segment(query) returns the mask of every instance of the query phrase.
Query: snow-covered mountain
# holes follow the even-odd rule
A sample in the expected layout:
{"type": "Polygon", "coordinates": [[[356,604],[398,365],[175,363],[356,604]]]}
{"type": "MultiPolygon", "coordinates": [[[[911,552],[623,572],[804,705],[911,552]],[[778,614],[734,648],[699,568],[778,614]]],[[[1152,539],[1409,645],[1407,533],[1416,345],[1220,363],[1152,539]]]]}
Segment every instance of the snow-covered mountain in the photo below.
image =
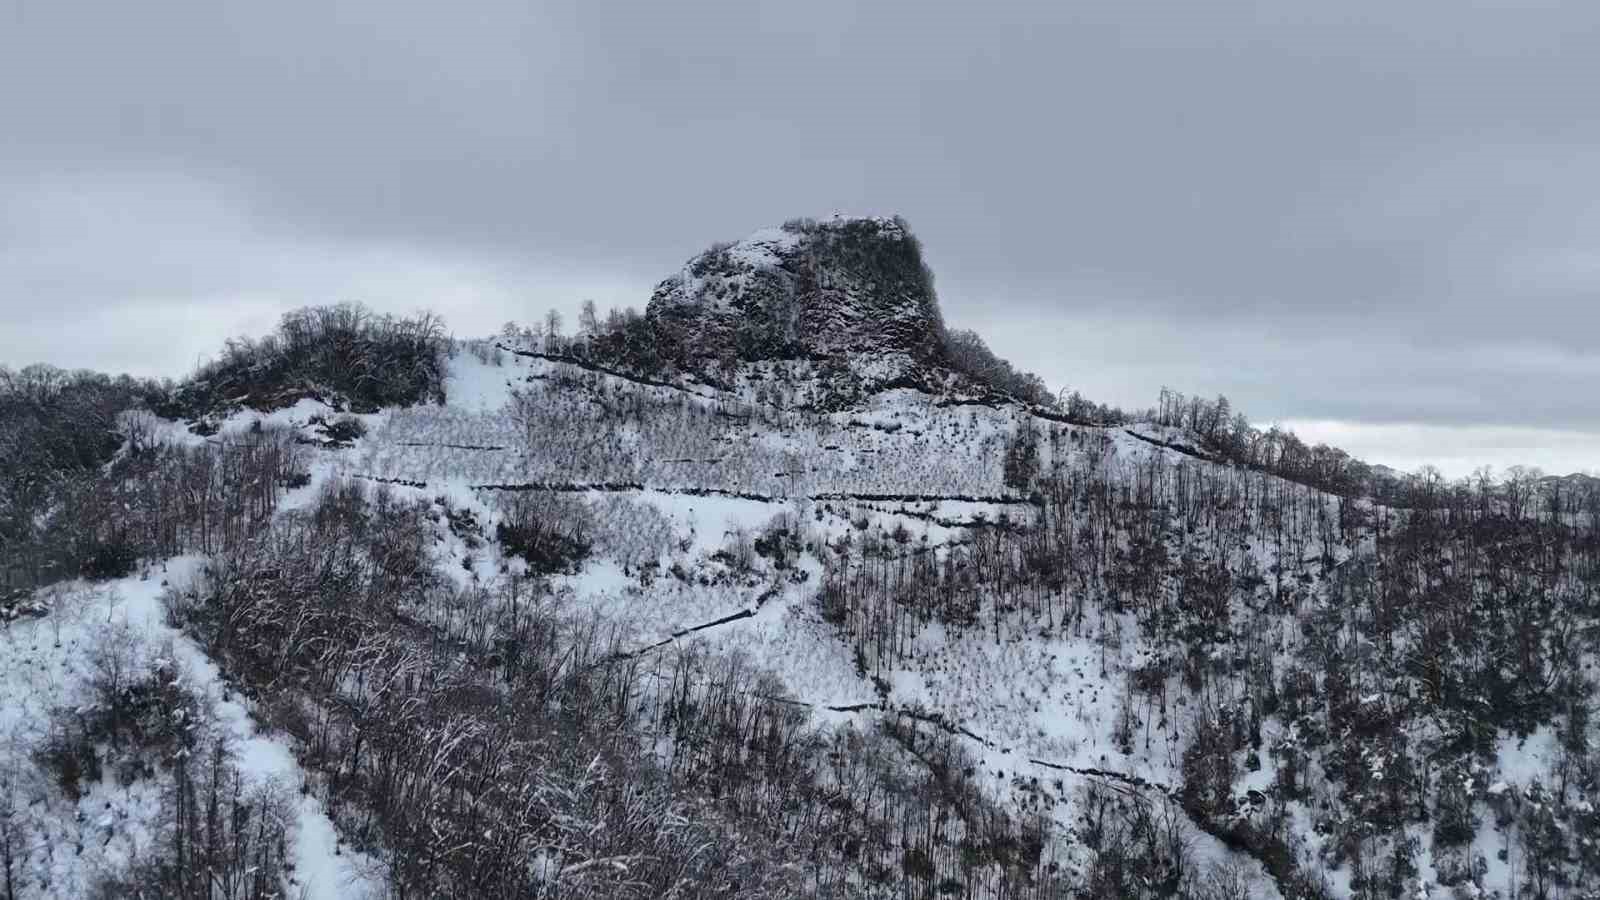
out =
{"type": "MultiPolygon", "coordinates": [[[[1354,493],[1332,494],[1221,457],[1193,430],[1148,422],[1104,426],[975,389],[971,373],[950,371],[930,281],[903,222],[873,219],[792,224],[701,255],[655,290],[647,315],[606,334],[439,343],[439,379],[418,376],[417,400],[360,412],[361,379],[339,383],[274,340],[206,370],[231,402],[202,408],[156,403],[122,414],[119,455],[45,516],[82,541],[80,568],[100,576],[19,594],[0,642],[0,842],[12,897],[162,890],[187,896],[732,897],[1593,897],[1600,888],[1600,756],[1592,711],[1600,540],[1581,503],[1554,511],[1433,493],[1393,510],[1354,493]],[[676,351],[646,368],[639,342],[655,337],[676,351]],[[296,380],[294,393],[252,381],[260,371],[296,380]],[[208,799],[241,817],[208,824],[208,799]]],[[[339,335],[338,371],[382,357],[398,332],[413,360],[418,330],[313,316],[306,347],[339,335]]]]}

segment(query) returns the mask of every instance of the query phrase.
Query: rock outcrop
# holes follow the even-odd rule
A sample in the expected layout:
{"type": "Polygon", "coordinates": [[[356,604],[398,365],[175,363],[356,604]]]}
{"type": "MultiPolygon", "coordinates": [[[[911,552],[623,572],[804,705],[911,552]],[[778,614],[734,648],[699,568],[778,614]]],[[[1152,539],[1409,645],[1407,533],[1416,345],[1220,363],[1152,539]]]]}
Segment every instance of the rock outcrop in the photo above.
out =
{"type": "Polygon", "coordinates": [[[799,220],[758,232],[737,243],[715,246],[691,259],[682,271],[659,283],[647,307],[647,317],[680,364],[693,368],[770,360],[810,359],[826,371],[847,375],[856,390],[872,390],[899,384],[922,384],[932,376],[943,355],[942,326],[931,275],[923,262],[919,243],[900,218],[835,218],[823,221],[799,220]]]}

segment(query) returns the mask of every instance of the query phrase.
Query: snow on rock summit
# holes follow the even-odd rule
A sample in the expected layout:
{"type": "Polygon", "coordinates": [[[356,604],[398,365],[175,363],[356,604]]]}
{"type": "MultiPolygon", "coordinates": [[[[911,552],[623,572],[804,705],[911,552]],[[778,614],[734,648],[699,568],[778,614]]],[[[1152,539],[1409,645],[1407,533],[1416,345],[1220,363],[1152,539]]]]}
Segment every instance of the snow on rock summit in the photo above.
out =
{"type": "Polygon", "coordinates": [[[865,389],[924,382],[928,367],[941,362],[943,332],[931,274],[923,262],[920,244],[901,218],[836,218],[825,220],[794,219],[781,227],[761,230],[738,242],[712,246],[657,286],[646,310],[651,323],[678,348],[681,363],[694,369],[718,362],[750,362],[780,359],[808,359],[850,371],[865,389]]]}

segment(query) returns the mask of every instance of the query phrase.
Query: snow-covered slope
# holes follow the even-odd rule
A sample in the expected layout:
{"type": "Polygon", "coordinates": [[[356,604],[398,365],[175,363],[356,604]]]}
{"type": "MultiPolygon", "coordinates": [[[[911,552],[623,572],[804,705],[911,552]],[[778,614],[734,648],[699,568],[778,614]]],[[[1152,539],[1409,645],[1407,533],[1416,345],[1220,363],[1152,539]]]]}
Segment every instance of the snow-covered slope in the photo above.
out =
{"type": "MultiPolygon", "coordinates": [[[[270,414],[233,413],[210,438],[145,415],[140,434],[198,450],[285,428],[303,442],[305,478],[281,500],[276,516],[316,515],[338,484],[378,485],[437,519],[427,559],[475,604],[523,603],[513,583],[538,574],[494,535],[531,515],[581,536],[587,555],[545,579],[561,615],[605,623],[621,658],[676,685],[715,677],[719,659],[742,659],[769,680],[762,690],[826,731],[896,734],[899,741],[949,740],[967,762],[960,781],[1006,817],[1044,823],[1042,858],[1061,879],[1093,879],[1106,861],[1092,817],[1142,810],[1180,847],[1192,896],[1226,883],[1239,896],[1360,896],[1374,884],[1326,830],[1346,805],[1333,764],[1297,751],[1307,728],[1327,727],[1325,714],[1262,706],[1256,672],[1287,685],[1308,662],[1307,622],[1339,614],[1350,565],[1372,557],[1383,510],[1205,459],[1180,429],[1070,425],[1016,404],[964,402],[906,387],[874,392],[844,411],[772,400],[773,362],[745,363],[731,389],[655,383],[529,352],[488,353],[484,346],[450,355],[443,402],[358,415],[364,436],[330,441],[335,413],[312,399],[270,414]],[[1218,729],[1240,735],[1210,758],[1194,749],[1218,729]],[[1196,769],[1204,762],[1232,773],[1213,785],[1196,769]],[[1006,463],[1025,444],[1032,464],[1021,474],[1006,463]]],[[[62,584],[41,599],[49,614],[16,622],[0,634],[0,719],[8,770],[33,774],[7,783],[15,828],[31,835],[14,865],[22,896],[74,896],[137,866],[162,829],[163,770],[114,778],[115,742],[98,747],[107,771],[75,793],[34,765],[69,721],[95,705],[108,647],[125,645],[131,680],[153,672],[207,700],[205,724],[252,788],[269,783],[286,798],[302,782],[322,787],[280,804],[292,883],[311,897],[355,896],[380,887],[391,864],[363,833],[359,851],[339,844],[358,819],[329,817],[319,797],[338,770],[303,770],[304,737],[265,731],[202,645],[171,624],[159,598],[184,595],[204,560],[184,556],[107,585],[62,584]]],[[[1434,850],[1426,825],[1409,824],[1417,897],[1438,896],[1441,881],[1493,891],[1524,871],[1495,850],[1515,832],[1483,820],[1466,851],[1434,850]]],[[[1557,756],[1548,729],[1524,741],[1507,732],[1466,778],[1485,805],[1535,785],[1557,756]]],[[[1394,749],[1367,751],[1379,778],[1394,749]]],[[[1364,858],[1399,853],[1392,839],[1381,839],[1364,858]]],[[[1361,704],[1393,703],[1370,689],[1361,704]]]]}
{"type": "MultiPolygon", "coordinates": [[[[451,364],[460,404],[395,411],[357,452],[354,470],[475,508],[490,523],[504,516],[506,498],[530,493],[558,497],[591,528],[597,551],[578,572],[555,579],[569,603],[619,625],[641,654],[705,650],[748,655],[820,722],[846,728],[906,719],[956,735],[974,758],[973,783],[1006,810],[1047,810],[1057,837],[1051,852],[1063,869],[1094,865],[1083,845],[1085,785],[1111,785],[1177,811],[1201,871],[1224,872],[1251,895],[1361,896],[1378,884],[1371,859],[1413,858],[1416,896],[1445,896],[1442,884],[1478,886],[1487,896],[1526,876],[1492,848],[1511,840],[1516,828],[1486,817],[1466,854],[1440,845],[1451,865],[1436,864],[1426,821],[1400,828],[1412,851],[1380,837],[1357,860],[1325,833],[1344,808],[1348,780],[1297,749],[1325,717],[1264,708],[1252,672],[1266,672],[1268,684],[1319,659],[1306,622],[1337,614],[1348,595],[1349,563],[1372,558],[1386,510],[1201,458],[1193,438],[1176,429],[1089,427],[1041,418],[1020,405],[957,404],[909,388],[880,392],[847,411],[827,412],[760,403],[750,391],[684,393],[544,359],[519,357],[498,369],[460,355],[451,364]],[[911,596],[939,565],[1006,565],[1004,533],[1074,530],[1079,553],[1055,585],[1034,583],[1028,596],[982,580],[964,620],[871,606],[881,583],[911,596]],[[1193,819],[1196,735],[1221,726],[1256,734],[1226,754],[1233,774],[1215,819],[1193,819]],[[1035,442],[1039,476],[1010,484],[1002,460],[1018,440],[1035,442]],[[795,548],[784,564],[750,549],[780,534],[795,548]],[[1263,834],[1275,820],[1289,837],[1264,850],[1241,835],[1263,834]],[[1221,573],[1227,586],[1205,606],[1191,596],[1208,589],[1207,573],[1221,573]],[[469,385],[491,385],[498,410],[469,385]],[[1161,560],[1141,574],[1138,559],[1161,560]]],[[[1473,794],[1486,805],[1515,783],[1525,791],[1555,762],[1546,737],[1527,746],[1508,729],[1476,770],[1473,794]]],[[[1378,780],[1395,750],[1367,750],[1378,780]]],[[[1380,689],[1360,702],[1385,703],[1380,689]]]]}
{"type": "MultiPolygon", "coordinates": [[[[1118,486],[1200,472],[1219,479],[1247,478],[1115,428],[1077,426],[1036,418],[1022,406],[944,405],[938,397],[907,389],[879,393],[853,410],[829,413],[764,408],[747,396],[693,397],[548,360],[519,358],[499,369],[460,354],[452,360],[447,405],[396,411],[362,444],[352,470],[428,495],[443,493],[493,523],[503,515],[505,498],[533,492],[563,497],[590,525],[598,550],[579,572],[556,579],[570,603],[623,626],[635,648],[652,653],[698,648],[749,655],[821,721],[867,726],[873,719],[908,715],[958,733],[981,767],[973,776],[984,792],[1010,809],[1026,808],[1043,784],[1061,835],[1070,834],[1082,811],[1073,800],[1086,779],[1131,784],[1155,798],[1177,795],[1190,720],[1180,705],[1131,741],[1118,733],[1129,705],[1154,702],[1129,693],[1130,680],[1170,651],[1143,639],[1135,613],[1081,612],[1084,599],[1065,589],[1027,616],[980,611],[975,628],[928,621],[905,625],[904,647],[892,655],[860,652],[860,636],[828,619],[818,598],[829,578],[852,578],[852,563],[839,564],[840,547],[882,541],[890,558],[942,560],[1000,528],[1033,526],[1044,502],[1024,486],[1007,486],[1001,459],[1020,432],[1037,435],[1042,470],[1118,486]],[[798,556],[783,570],[748,552],[751,540],[780,531],[793,533],[798,556]],[[497,411],[481,400],[486,391],[508,403],[497,411]]],[[[1190,825],[1187,835],[1205,861],[1240,865],[1255,897],[1279,895],[1261,866],[1190,825]]],[[[1270,546],[1243,552],[1263,572],[1277,560],[1270,546]]],[[[1074,858],[1068,839],[1055,849],[1065,865],[1074,858]]],[[[1339,545],[1334,560],[1348,559],[1355,547],[1339,545]]]]}
{"type": "MultiPolygon", "coordinates": [[[[262,413],[226,404],[199,426],[134,412],[95,505],[90,537],[148,548],[134,575],[94,585],[68,582],[9,606],[0,645],[0,843],[16,897],[69,897],[159,883],[188,896],[190,871],[226,872],[224,896],[761,897],[1593,898],[1600,887],[1600,743],[1590,713],[1600,649],[1600,504],[1550,510],[1522,495],[1435,491],[1400,511],[1225,461],[1179,426],[1092,426],[982,390],[944,365],[937,311],[916,244],[897,219],[795,223],[701,255],[656,290],[647,316],[563,348],[553,341],[452,342],[424,403],[351,414],[301,390],[294,405],[262,413]],[[235,803],[236,818],[197,816],[202,796],[235,803]],[[211,857],[194,864],[200,817],[211,857]]],[[[1543,501],[1588,489],[1572,480],[1543,501]]]]}
{"type": "Polygon", "coordinates": [[[261,732],[252,718],[250,702],[235,692],[202,647],[171,625],[159,598],[169,586],[187,583],[205,560],[182,556],[123,579],[91,585],[80,582],[60,583],[40,594],[48,613],[19,620],[0,630],[0,792],[0,809],[17,840],[9,849],[7,883],[18,898],[83,898],[139,866],[149,864],[169,822],[172,784],[170,772],[122,766],[114,737],[94,749],[104,762],[104,776],[77,787],[51,780],[48,767],[34,763],[63,740],[63,722],[92,719],[106,698],[108,678],[120,681],[112,696],[153,679],[199,701],[191,718],[182,707],[154,711],[204,744],[214,743],[242,776],[241,793],[273,797],[260,814],[274,816],[287,841],[285,853],[292,876],[283,889],[311,900],[380,896],[375,863],[343,848],[319,800],[297,793],[305,777],[285,736],[261,732]]]}

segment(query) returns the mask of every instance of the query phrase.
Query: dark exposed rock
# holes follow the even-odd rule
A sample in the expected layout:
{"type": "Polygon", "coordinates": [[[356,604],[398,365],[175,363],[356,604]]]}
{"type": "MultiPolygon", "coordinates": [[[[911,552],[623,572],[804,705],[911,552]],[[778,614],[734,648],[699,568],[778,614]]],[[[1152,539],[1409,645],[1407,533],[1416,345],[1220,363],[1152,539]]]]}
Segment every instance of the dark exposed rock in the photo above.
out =
{"type": "Polygon", "coordinates": [[[646,313],[659,336],[686,369],[697,370],[739,362],[785,359],[811,359],[834,396],[846,400],[859,394],[894,386],[921,387],[940,377],[943,332],[931,275],[923,262],[919,243],[900,218],[836,218],[824,221],[797,220],[703,252],[656,287],[646,313]]]}

